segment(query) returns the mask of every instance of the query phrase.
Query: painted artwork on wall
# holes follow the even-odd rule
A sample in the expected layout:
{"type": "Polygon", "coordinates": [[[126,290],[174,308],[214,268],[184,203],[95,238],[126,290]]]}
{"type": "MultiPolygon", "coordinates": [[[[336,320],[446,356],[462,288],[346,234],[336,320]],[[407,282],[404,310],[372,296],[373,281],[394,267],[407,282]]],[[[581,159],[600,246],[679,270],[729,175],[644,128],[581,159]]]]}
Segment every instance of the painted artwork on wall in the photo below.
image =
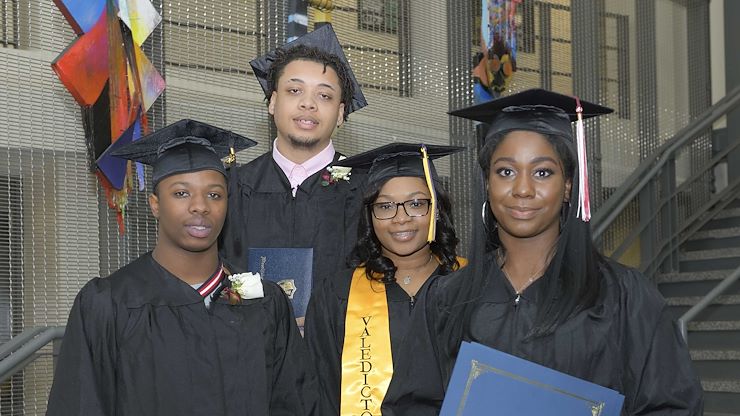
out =
{"type": "Polygon", "coordinates": [[[481,0],[480,49],[475,56],[473,73],[475,102],[480,103],[499,97],[509,86],[516,70],[517,32],[516,14],[517,6],[524,0],[481,0]]]}
{"type": "Polygon", "coordinates": [[[165,89],[165,81],[140,47],[162,21],[161,17],[149,0],[53,0],[78,36],[52,63],[52,67],[62,83],[82,108],[83,120],[92,167],[105,191],[109,206],[117,212],[120,233],[124,232],[124,217],[128,194],[133,187],[133,177],[137,175],[139,187],[143,187],[143,170],[140,165],[133,170],[129,162],[107,157],[111,149],[132,141],[148,133],[147,112],[165,89]]]}

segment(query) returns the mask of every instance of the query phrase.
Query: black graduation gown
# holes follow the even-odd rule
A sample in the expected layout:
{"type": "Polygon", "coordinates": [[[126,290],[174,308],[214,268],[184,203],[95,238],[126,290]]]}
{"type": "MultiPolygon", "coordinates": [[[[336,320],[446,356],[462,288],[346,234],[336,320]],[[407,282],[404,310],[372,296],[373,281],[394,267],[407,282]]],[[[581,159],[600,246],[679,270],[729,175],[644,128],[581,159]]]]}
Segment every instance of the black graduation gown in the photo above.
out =
{"type": "MultiPolygon", "coordinates": [[[[315,286],[327,276],[336,276],[338,272],[346,267],[345,260],[357,237],[357,214],[360,210],[362,199],[360,188],[365,175],[353,170],[349,181],[340,180],[326,186],[322,185],[321,177],[325,170],[321,170],[308,178],[299,186],[295,198],[292,193],[289,181],[272,157],[272,152],[268,152],[237,169],[237,182],[230,191],[229,208],[226,223],[222,232],[221,251],[228,261],[246,270],[247,264],[247,249],[251,247],[300,248],[314,248],[313,281],[315,286]]],[[[340,156],[337,152],[334,158],[335,163],[340,156]]]]}
{"type": "Polygon", "coordinates": [[[413,323],[414,335],[406,347],[415,352],[404,371],[404,378],[413,382],[405,384],[391,383],[382,415],[433,415],[438,413],[461,339],[477,342],[615,390],[626,395],[622,415],[701,415],[703,407],[702,388],[693,370],[686,345],[668,311],[664,300],[655,287],[639,272],[612,262],[611,269],[604,272],[600,297],[595,306],[573,316],[547,337],[532,340],[525,337],[532,327],[537,310],[538,281],[525,290],[518,305],[514,304],[515,292],[497,265],[491,262],[485,287],[479,290],[480,295],[465,313],[462,308],[449,308],[461,301],[450,294],[466,292],[457,290],[467,280],[462,273],[431,283],[426,296],[416,307],[424,310],[422,321],[413,323]]]}
{"type": "Polygon", "coordinates": [[[148,253],[106,278],[95,278],[85,285],[76,298],[68,322],[49,399],[47,415],[138,415],[162,416],[167,415],[311,415],[315,405],[315,375],[306,363],[307,353],[297,327],[287,298],[279,287],[270,282],[263,282],[265,297],[231,305],[223,299],[214,300],[207,310],[201,296],[191,287],[166,271],[148,253]]]}
{"type": "MultiPolygon", "coordinates": [[[[320,387],[319,413],[323,416],[339,415],[342,367],[342,353],[344,341],[346,315],[353,270],[346,270],[340,274],[341,279],[328,279],[323,282],[321,288],[313,292],[306,316],[305,335],[309,350],[316,366],[320,387]]],[[[390,331],[391,351],[395,368],[397,363],[405,360],[402,348],[415,308],[416,299],[422,296],[430,279],[422,286],[414,297],[409,296],[397,283],[386,284],[390,331]]],[[[434,274],[439,273],[438,268],[434,274]]],[[[393,378],[397,377],[395,372],[393,378]]]]}

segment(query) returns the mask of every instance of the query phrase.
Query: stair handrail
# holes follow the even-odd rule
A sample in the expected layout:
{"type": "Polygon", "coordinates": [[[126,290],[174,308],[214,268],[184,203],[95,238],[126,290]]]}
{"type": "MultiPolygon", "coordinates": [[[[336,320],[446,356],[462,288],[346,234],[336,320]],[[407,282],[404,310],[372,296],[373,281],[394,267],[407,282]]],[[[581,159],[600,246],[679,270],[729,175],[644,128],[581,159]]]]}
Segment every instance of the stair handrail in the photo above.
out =
{"type": "MultiPolygon", "coordinates": [[[[703,210],[700,210],[691,216],[684,225],[675,230],[666,240],[671,240],[675,238],[687,229],[694,226],[694,222],[698,220],[703,215],[718,206],[728,194],[734,195],[736,188],[740,187],[740,178],[738,178],[723,189],[703,205],[703,210]]],[[[681,188],[692,180],[690,177],[685,184],[673,191],[671,195],[665,197],[658,201],[657,207],[644,224],[639,225],[632,230],[625,238],[622,243],[614,252],[609,255],[613,258],[619,259],[639,235],[648,227],[650,222],[655,220],[659,213],[660,209],[668,203],[679,194],[682,190],[681,188]]],[[[726,155],[730,151],[740,146],[740,140],[723,151],[718,156],[726,155]]],[[[640,271],[644,271],[648,268],[650,263],[655,261],[658,256],[656,256],[640,271]]],[[[709,164],[703,169],[712,169],[717,163],[709,164]]],[[[700,225],[704,225],[707,221],[703,221],[700,225]]],[[[686,238],[678,243],[683,243],[686,238]]],[[[721,210],[725,207],[721,205],[721,210]]],[[[659,259],[659,262],[664,259],[659,259]]],[[[697,174],[692,176],[698,176],[697,174]]]]}
{"type": "Polygon", "coordinates": [[[682,335],[685,341],[688,341],[687,326],[688,322],[692,321],[695,317],[705,309],[719,296],[740,278],[740,266],[718,284],[695,305],[682,315],[678,320],[679,327],[682,335]]]}
{"type": "Polygon", "coordinates": [[[6,342],[0,345],[0,361],[15,351],[21,346],[45,330],[45,327],[34,327],[25,329],[22,333],[15,336],[6,342]]]}
{"type": "MultiPolygon", "coordinates": [[[[719,193],[714,195],[710,200],[697,210],[684,224],[674,231],[664,240],[674,240],[673,246],[677,247],[681,245],[685,242],[731,203],[732,203],[740,188],[740,176],[731,183],[719,193]]],[[[645,266],[641,267],[641,271],[651,277],[657,270],[661,262],[669,256],[669,252],[665,250],[670,245],[663,241],[658,253],[653,258],[646,262],[645,266]]]]}
{"type": "Polygon", "coordinates": [[[717,120],[722,117],[740,103],[740,85],[738,85],[717,102],[699,115],[696,119],[680,130],[643,161],[639,165],[617,190],[594,215],[592,219],[594,225],[592,231],[593,239],[597,240],[606,230],[625,208],[661,170],[670,158],[666,156],[674,153],[695,137],[702,131],[710,127],[717,120]]]}
{"type": "Polygon", "coordinates": [[[51,327],[35,327],[29,328],[7,342],[0,346],[0,382],[5,380],[23,368],[29,363],[35,359],[34,354],[49,343],[64,336],[65,326],[55,326],[51,327]]]}

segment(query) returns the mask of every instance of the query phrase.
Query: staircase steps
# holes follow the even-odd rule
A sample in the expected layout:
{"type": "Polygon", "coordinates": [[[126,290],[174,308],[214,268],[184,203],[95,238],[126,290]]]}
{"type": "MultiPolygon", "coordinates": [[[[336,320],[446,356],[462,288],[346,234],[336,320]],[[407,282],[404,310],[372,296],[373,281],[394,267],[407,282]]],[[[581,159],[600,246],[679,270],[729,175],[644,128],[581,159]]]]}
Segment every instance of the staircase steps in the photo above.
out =
{"type": "Polygon", "coordinates": [[[728,247],[724,248],[710,249],[689,251],[682,253],[679,257],[679,272],[697,272],[721,269],[734,269],[740,266],[740,247],[728,247]]]}
{"type": "Polygon", "coordinates": [[[740,246],[740,227],[733,227],[733,228],[699,231],[683,245],[683,249],[689,251],[704,249],[711,249],[729,247],[736,247],[740,246]]]}
{"type": "Polygon", "coordinates": [[[703,230],[713,230],[731,228],[736,227],[740,227],[740,210],[736,208],[726,210],[719,214],[713,219],[703,226],[703,230]]]}
{"type": "Polygon", "coordinates": [[[697,349],[702,350],[719,350],[728,349],[733,350],[740,345],[740,321],[695,321],[689,323],[687,327],[689,333],[688,340],[688,345],[691,350],[697,349]]]}
{"type": "MultiPolygon", "coordinates": [[[[740,416],[740,281],[737,281],[694,318],[687,326],[689,347],[695,371],[701,380],[705,395],[705,416],[740,416]]],[[[669,311],[677,319],[695,305],[720,282],[740,266],[740,200],[736,200],[687,240],[680,248],[678,272],[656,275],[656,282],[667,303],[669,311]]]]}

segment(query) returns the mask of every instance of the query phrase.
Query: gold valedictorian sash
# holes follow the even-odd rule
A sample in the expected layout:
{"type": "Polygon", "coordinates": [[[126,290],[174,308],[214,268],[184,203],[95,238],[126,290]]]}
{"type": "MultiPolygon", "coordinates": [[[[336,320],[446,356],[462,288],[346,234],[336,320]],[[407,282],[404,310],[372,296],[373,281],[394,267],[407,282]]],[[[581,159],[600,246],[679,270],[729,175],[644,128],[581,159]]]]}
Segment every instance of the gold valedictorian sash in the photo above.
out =
{"type": "Polygon", "coordinates": [[[458,267],[454,267],[453,270],[458,270],[467,266],[468,262],[468,261],[466,258],[458,256],[456,256],[457,261],[458,263],[458,267]]]}
{"type": "Polygon", "coordinates": [[[367,278],[365,268],[358,268],[353,272],[345,321],[345,333],[342,358],[341,401],[341,416],[381,416],[381,405],[391,380],[393,371],[389,318],[385,284],[367,278]]]}

